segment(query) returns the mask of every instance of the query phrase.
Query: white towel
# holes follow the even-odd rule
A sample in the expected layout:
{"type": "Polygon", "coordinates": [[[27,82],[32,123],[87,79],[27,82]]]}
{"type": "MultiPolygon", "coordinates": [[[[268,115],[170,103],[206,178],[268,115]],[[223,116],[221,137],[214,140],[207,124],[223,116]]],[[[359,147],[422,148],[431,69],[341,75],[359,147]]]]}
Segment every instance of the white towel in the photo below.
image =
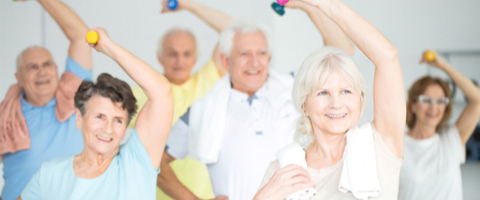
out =
{"type": "Polygon", "coordinates": [[[371,123],[367,123],[359,126],[355,126],[348,131],[346,135],[347,139],[346,145],[343,156],[343,161],[344,163],[340,179],[339,188],[341,192],[346,193],[349,191],[353,193],[354,197],[358,199],[367,199],[370,197],[378,197],[379,193],[381,192],[378,180],[376,164],[376,160],[373,136],[373,129],[371,123]]]}
{"type": "MultiPolygon", "coordinates": [[[[281,169],[282,168],[285,167],[291,164],[295,164],[302,167],[306,170],[307,170],[307,164],[305,158],[305,152],[298,143],[293,143],[283,148],[279,151],[278,151],[276,155],[281,169]]],[[[312,187],[311,188],[300,190],[290,195],[285,199],[287,200],[307,200],[314,196],[315,195],[317,191],[312,187]]]]}
{"type": "MultiPolygon", "coordinates": [[[[189,121],[189,156],[206,164],[216,163],[218,159],[224,128],[231,88],[230,75],[228,74],[215,83],[211,90],[202,98],[195,101],[190,108],[189,121]]],[[[291,101],[291,95],[293,84],[293,77],[287,74],[281,74],[269,69],[269,76],[264,84],[266,97],[271,104],[276,109],[281,109],[287,102],[291,101]]]]}

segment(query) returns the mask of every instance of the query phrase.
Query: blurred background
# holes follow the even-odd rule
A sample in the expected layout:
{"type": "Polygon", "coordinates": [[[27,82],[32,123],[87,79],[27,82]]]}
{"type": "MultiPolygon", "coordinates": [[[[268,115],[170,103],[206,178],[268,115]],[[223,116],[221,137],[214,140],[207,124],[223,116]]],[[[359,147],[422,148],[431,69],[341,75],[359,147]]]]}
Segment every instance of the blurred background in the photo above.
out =
{"type": "MultiPolygon", "coordinates": [[[[418,78],[428,74],[448,78],[443,72],[418,63],[423,50],[428,49],[436,50],[443,56],[457,69],[468,77],[479,82],[480,76],[480,0],[440,0],[406,1],[384,0],[342,0],[349,6],[376,26],[398,49],[406,90],[418,78]]],[[[158,70],[163,71],[156,57],[157,44],[160,36],[167,30],[173,27],[183,27],[193,31],[197,39],[197,45],[200,53],[194,72],[206,63],[210,58],[219,36],[214,30],[186,10],[175,13],[160,14],[161,7],[160,0],[62,0],[67,4],[84,20],[89,27],[104,27],[114,41],[126,48],[158,70]]],[[[17,2],[2,0],[0,6],[0,100],[4,97],[10,85],[15,83],[15,58],[23,49],[34,44],[43,46],[50,50],[59,68],[59,73],[64,71],[68,45],[68,41],[52,18],[35,1],[17,2]]],[[[304,11],[287,9],[284,16],[277,15],[270,6],[273,0],[195,0],[202,4],[222,11],[237,19],[256,20],[270,27],[274,40],[271,67],[287,73],[296,70],[310,53],[324,45],[321,36],[304,11]]],[[[464,193],[464,199],[480,199],[480,165],[476,162],[480,157],[480,133],[476,133],[467,145],[467,164],[462,166],[464,193]]],[[[357,48],[354,57],[369,87],[368,105],[362,120],[373,120],[373,103],[372,99],[373,75],[374,66],[357,48]]],[[[131,86],[135,84],[120,67],[104,54],[93,52],[93,72],[94,78],[104,71],[127,81],[131,86]]],[[[451,121],[455,121],[465,105],[465,98],[458,89],[454,97],[454,110],[451,121]]],[[[0,190],[3,186],[3,178],[0,178],[0,190]]],[[[4,168],[0,163],[0,176],[4,168]]]]}

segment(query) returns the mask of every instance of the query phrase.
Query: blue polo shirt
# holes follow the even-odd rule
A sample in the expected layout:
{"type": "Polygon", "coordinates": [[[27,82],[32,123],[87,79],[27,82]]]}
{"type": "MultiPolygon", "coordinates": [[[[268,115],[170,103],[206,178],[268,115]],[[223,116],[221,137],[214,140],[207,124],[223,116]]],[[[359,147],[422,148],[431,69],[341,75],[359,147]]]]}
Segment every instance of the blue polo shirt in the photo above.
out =
{"type": "MultiPolygon", "coordinates": [[[[4,172],[3,176],[5,180],[5,185],[1,195],[3,200],[15,200],[21,193],[24,188],[32,177],[40,168],[42,163],[53,159],[59,157],[78,154],[83,150],[84,145],[81,131],[76,129],[76,115],[74,114],[66,121],[62,123],[58,121],[55,112],[56,98],[53,99],[43,107],[36,107],[31,105],[21,97],[22,112],[25,118],[29,132],[31,141],[31,145],[30,149],[11,153],[4,154],[3,160],[4,166],[4,172]]],[[[71,72],[83,80],[91,80],[92,76],[91,72],[81,66],[68,56],[66,64],[66,71],[71,72]]]]}

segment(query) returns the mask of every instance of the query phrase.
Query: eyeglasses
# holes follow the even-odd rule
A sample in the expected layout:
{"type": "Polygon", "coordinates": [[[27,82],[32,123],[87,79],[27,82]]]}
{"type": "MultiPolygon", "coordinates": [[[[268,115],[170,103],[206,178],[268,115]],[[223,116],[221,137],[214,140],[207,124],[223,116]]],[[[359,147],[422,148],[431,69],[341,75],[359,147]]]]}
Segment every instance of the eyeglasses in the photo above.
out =
{"type": "Polygon", "coordinates": [[[446,108],[449,102],[449,98],[445,97],[441,98],[438,98],[435,100],[428,96],[424,95],[420,95],[418,98],[418,99],[420,103],[423,107],[427,108],[431,106],[433,106],[433,104],[436,104],[438,108],[444,109],[445,108],[446,108]]]}

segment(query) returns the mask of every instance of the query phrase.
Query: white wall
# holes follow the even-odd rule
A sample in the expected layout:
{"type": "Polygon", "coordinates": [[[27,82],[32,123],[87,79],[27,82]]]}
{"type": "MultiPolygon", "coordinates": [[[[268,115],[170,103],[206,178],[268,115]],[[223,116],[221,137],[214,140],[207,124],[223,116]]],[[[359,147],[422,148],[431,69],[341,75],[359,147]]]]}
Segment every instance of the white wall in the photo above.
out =
{"type": "MultiPolygon", "coordinates": [[[[428,67],[417,64],[421,53],[426,47],[438,50],[463,50],[480,49],[480,11],[480,1],[466,0],[449,1],[445,0],[403,1],[387,0],[345,0],[343,1],[371,22],[392,41],[399,51],[406,88],[410,87],[414,80],[428,73],[428,67]]],[[[195,31],[200,51],[200,57],[195,69],[203,65],[210,57],[219,35],[204,23],[188,12],[160,15],[160,0],[146,0],[141,2],[133,0],[100,1],[96,0],[63,0],[69,5],[82,17],[89,27],[102,26],[108,30],[112,39],[125,47],[158,70],[162,72],[155,55],[158,37],[169,28],[173,26],[187,27],[195,31]]],[[[36,1],[22,2],[0,1],[0,97],[4,96],[10,84],[14,84],[15,58],[20,51],[31,44],[43,44],[51,50],[59,69],[63,72],[68,46],[67,40],[53,20],[47,15],[42,15],[42,10],[36,1]]],[[[271,10],[270,5],[274,0],[252,0],[248,1],[228,0],[196,0],[203,4],[223,11],[236,18],[257,20],[271,27],[274,38],[274,49],[271,66],[282,71],[291,71],[299,67],[306,56],[323,45],[322,38],[305,13],[298,10],[287,10],[284,16],[280,17],[271,10]]],[[[108,72],[133,84],[135,83],[112,61],[102,54],[94,52],[94,77],[103,72],[108,72]]],[[[354,58],[361,70],[370,89],[370,94],[365,119],[371,120],[373,117],[371,89],[373,85],[373,64],[357,49],[354,58]]],[[[478,58],[452,58],[451,63],[473,78],[480,79],[478,58]]],[[[460,112],[462,105],[455,106],[454,117],[460,112]]],[[[433,70],[431,74],[439,74],[433,70]]]]}
{"type": "MultiPolygon", "coordinates": [[[[15,73],[15,58],[20,51],[30,45],[35,44],[40,45],[42,36],[41,31],[41,10],[39,5],[35,3],[15,3],[11,1],[0,1],[0,95],[2,100],[5,95],[8,88],[11,84],[16,82],[13,74],[15,73]]],[[[4,183],[3,176],[3,164],[0,164],[0,189],[3,188],[4,183]]]]}

